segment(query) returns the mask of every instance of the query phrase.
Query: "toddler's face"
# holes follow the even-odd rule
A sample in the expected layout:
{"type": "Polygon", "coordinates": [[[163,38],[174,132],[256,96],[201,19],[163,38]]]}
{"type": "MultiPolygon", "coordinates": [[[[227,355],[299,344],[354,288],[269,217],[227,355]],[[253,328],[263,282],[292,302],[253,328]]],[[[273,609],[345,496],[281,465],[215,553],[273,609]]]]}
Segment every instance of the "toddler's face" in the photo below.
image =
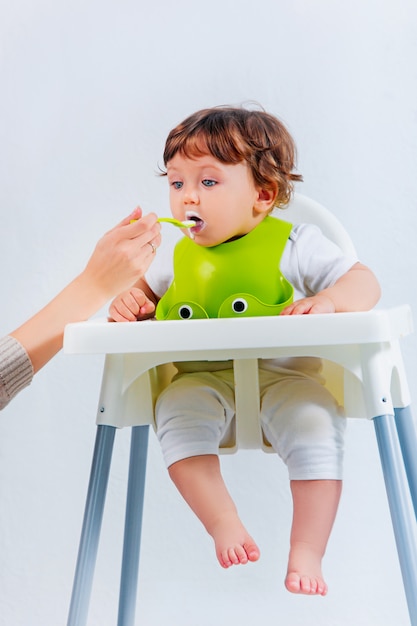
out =
{"type": "Polygon", "coordinates": [[[247,164],[243,162],[236,164],[225,164],[210,155],[193,158],[187,158],[177,153],[167,164],[167,175],[170,188],[170,200],[171,212],[176,219],[183,220],[195,219],[197,225],[184,232],[200,245],[210,247],[247,234],[262,220],[265,214],[257,208],[259,193],[247,164]]]}

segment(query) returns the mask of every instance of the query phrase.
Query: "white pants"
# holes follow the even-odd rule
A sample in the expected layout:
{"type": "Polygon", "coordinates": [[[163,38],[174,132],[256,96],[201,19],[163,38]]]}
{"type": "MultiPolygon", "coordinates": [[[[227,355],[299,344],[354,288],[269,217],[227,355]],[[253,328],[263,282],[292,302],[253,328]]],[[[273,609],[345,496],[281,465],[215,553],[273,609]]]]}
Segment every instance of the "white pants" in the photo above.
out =
{"type": "MultiPolygon", "coordinates": [[[[321,378],[310,371],[302,371],[283,367],[273,371],[260,369],[259,374],[261,398],[261,425],[266,438],[287,466],[291,480],[342,479],[343,444],[346,421],[341,408],[321,382],[321,378]]],[[[156,406],[156,421],[157,433],[167,467],[178,461],[188,457],[218,453],[220,444],[235,415],[233,371],[229,369],[220,371],[183,373],[176,376],[171,384],[161,393],[156,406]]]]}

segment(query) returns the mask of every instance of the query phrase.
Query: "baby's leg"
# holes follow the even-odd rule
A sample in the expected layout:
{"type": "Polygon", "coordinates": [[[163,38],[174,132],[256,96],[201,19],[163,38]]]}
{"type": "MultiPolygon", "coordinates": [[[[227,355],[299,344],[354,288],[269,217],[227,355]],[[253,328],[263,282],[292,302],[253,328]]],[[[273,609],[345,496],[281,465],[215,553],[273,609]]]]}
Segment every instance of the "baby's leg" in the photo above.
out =
{"type": "Polygon", "coordinates": [[[290,541],[290,550],[287,574],[285,582],[286,588],[291,592],[296,593],[325,595],[327,591],[327,586],[323,578],[321,564],[336,514],[341,494],[342,482],[338,480],[292,480],[291,487],[293,502],[293,520],[290,541]]]}
{"type": "Polygon", "coordinates": [[[219,460],[216,455],[204,455],[184,459],[175,463],[169,467],[169,474],[180,492],[193,511],[203,524],[215,543],[217,557],[222,567],[227,568],[232,565],[245,564],[249,561],[257,561],[260,555],[259,549],[240,521],[235,505],[226,487],[221,474],[219,460]]]}
{"type": "Polygon", "coordinates": [[[221,475],[218,456],[219,444],[229,427],[235,411],[232,373],[229,384],[226,371],[223,375],[216,375],[206,372],[183,374],[166,388],[158,400],[156,408],[157,433],[171,478],[188,504],[198,517],[214,540],[218,559],[223,567],[259,559],[259,550],[239,519],[235,506],[227,490],[221,475]]]}
{"type": "Polygon", "coordinates": [[[346,421],[334,398],[322,385],[311,377],[305,377],[301,373],[285,376],[278,382],[268,387],[264,393],[262,407],[264,433],[288,467],[294,506],[290,553],[285,585],[288,590],[295,593],[326,595],[328,589],[322,575],[321,563],[337,510],[341,492],[341,484],[344,433],[346,421]]]}

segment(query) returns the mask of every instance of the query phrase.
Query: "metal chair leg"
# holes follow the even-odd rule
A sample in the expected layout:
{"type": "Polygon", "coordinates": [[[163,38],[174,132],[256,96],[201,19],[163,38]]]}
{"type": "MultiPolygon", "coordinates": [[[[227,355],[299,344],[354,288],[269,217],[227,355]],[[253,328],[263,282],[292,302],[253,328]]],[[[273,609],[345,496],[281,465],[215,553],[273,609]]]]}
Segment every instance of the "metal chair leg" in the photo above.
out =
{"type": "Polygon", "coordinates": [[[407,602],[412,626],[417,626],[417,548],[416,525],[411,505],[407,479],[398,438],[394,416],[390,415],[382,415],[373,419],[374,423],[390,509],[407,602]]]}
{"type": "Polygon", "coordinates": [[[115,427],[99,425],[97,429],[96,439],[91,470],[78,555],[67,626],[85,626],[87,619],[100,533],[109,474],[115,434],[115,427]]]}
{"type": "Polygon", "coordinates": [[[395,408],[395,417],[398,435],[404,461],[416,518],[417,518],[417,432],[416,423],[413,417],[410,407],[395,408]]]}
{"type": "Polygon", "coordinates": [[[140,546],[142,523],[144,496],[148,444],[149,425],[132,427],[128,485],[125,524],[123,554],[119,601],[118,626],[134,626],[138,577],[140,546]]]}

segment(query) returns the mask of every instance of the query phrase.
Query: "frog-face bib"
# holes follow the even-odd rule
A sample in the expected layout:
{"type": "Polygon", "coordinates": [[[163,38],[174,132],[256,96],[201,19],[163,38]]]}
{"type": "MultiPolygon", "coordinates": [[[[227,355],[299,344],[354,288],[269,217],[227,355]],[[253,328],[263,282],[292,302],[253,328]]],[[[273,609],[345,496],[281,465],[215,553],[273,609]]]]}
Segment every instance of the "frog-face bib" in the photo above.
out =
{"type": "Polygon", "coordinates": [[[245,236],[213,247],[200,246],[186,236],[178,242],[174,251],[174,278],[169,288],[157,305],[156,316],[157,320],[201,319],[205,318],[278,315],[293,299],[293,288],[280,271],[280,261],[292,227],[290,223],[268,216],[245,236]]]}

